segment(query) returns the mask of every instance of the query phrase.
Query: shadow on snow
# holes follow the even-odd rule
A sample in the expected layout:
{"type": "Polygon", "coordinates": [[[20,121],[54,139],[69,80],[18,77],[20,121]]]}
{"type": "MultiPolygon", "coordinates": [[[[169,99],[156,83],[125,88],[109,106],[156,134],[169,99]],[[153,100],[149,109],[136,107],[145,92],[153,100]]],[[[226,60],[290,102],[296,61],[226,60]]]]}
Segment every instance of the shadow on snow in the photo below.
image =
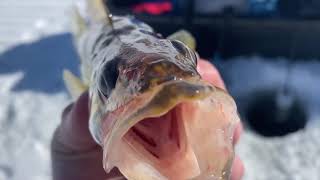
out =
{"type": "Polygon", "coordinates": [[[12,48],[0,55],[0,74],[5,74],[17,72],[23,72],[24,76],[20,82],[13,88],[13,91],[18,91],[29,90],[48,93],[54,93],[65,90],[64,84],[62,78],[63,69],[68,69],[78,75],[79,73],[78,67],[79,63],[77,54],[73,46],[71,34],[64,34],[54,35],[41,39],[38,41],[28,44],[19,45],[13,48],[12,48]]]}

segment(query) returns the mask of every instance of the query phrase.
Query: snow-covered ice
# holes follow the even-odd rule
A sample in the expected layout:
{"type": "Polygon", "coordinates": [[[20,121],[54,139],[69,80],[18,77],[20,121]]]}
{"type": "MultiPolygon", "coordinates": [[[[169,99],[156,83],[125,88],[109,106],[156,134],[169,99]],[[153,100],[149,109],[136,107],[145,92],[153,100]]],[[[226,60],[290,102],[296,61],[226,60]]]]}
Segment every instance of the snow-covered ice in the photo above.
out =
{"type": "Polygon", "coordinates": [[[0,154],[0,180],[19,180],[23,179],[30,180],[49,180],[51,175],[50,172],[50,161],[49,146],[51,137],[53,132],[60,120],[60,115],[63,108],[71,101],[65,90],[62,80],[62,73],[63,69],[70,69],[77,74],[77,58],[71,46],[70,35],[64,34],[62,35],[55,35],[48,38],[44,38],[39,41],[25,45],[20,45],[1,54],[0,55],[0,154]]]}
{"type": "Polygon", "coordinates": [[[304,131],[299,132],[286,137],[269,139],[258,136],[251,132],[244,133],[237,148],[237,152],[243,160],[246,168],[245,180],[271,180],[275,179],[280,180],[318,180],[320,177],[320,161],[319,157],[320,151],[320,130],[319,125],[316,127],[311,127],[304,131]]]}
{"type": "Polygon", "coordinates": [[[35,39],[38,39],[47,35],[52,34],[59,32],[63,32],[66,26],[69,21],[68,16],[72,2],[77,0],[11,0],[0,0],[0,36],[1,34],[0,43],[0,52],[2,52],[9,47],[13,46],[18,42],[23,42],[27,43],[35,39]]]}
{"type": "MultiPolygon", "coordinates": [[[[50,179],[50,170],[49,165],[50,161],[49,146],[51,135],[58,123],[62,109],[68,102],[68,98],[65,93],[50,94],[52,95],[31,91],[27,91],[23,92],[14,92],[0,93],[0,100],[1,98],[0,108],[0,180],[19,180],[23,179],[30,180],[41,180],[50,179]]],[[[13,79],[7,78],[8,81],[13,79]]]]}
{"type": "MultiPolygon", "coordinates": [[[[50,180],[50,166],[49,145],[52,133],[59,122],[61,111],[70,101],[62,82],[61,73],[64,68],[70,69],[77,74],[77,57],[72,47],[70,35],[65,33],[67,30],[65,13],[70,5],[71,0],[65,1],[34,0],[30,1],[4,0],[0,2],[0,17],[10,17],[12,21],[2,18],[0,20],[0,35],[5,38],[0,41],[0,66],[0,180],[50,180]],[[15,46],[22,41],[20,37],[29,44],[15,46]],[[19,12],[19,16],[15,16],[14,11],[19,12]]],[[[306,61],[297,63],[293,67],[290,87],[303,98],[311,120],[306,130],[281,138],[265,138],[248,131],[244,133],[237,150],[246,167],[245,180],[268,180],[272,179],[283,180],[291,179],[300,180],[320,180],[320,127],[319,123],[320,81],[319,61],[306,61]]],[[[286,72],[284,59],[269,61],[262,58],[251,57],[247,58],[237,58],[219,66],[224,73],[230,92],[236,96],[239,101],[249,96],[250,92],[257,88],[274,87],[282,83],[286,72]]]]}
{"type": "Polygon", "coordinates": [[[288,65],[288,59],[282,58],[271,58],[252,57],[244,57],[234,58],[227,61],[216,61],[215,63],[220,70],[230,92],[235,98],[242,111],[245,111],[249,101],[255,98],[254,94],[262,90],[280,90],[286,82],[289,92],[297,96],[304,105],[304,109],[307,113],[308,123],[306,129],[283,137],[271,138],[266,138],[258,135],[250,131],[246,131],[240,141],[239,147],[237,147],[237,152],[243,160],[246,168],[245,179],[252,180],[268,180],[273,179],[282,180],[292,179],[299,180],[320,179],[320,157],[318,157],[320,150],[320,73],[320,60],[311,60],[289,61],[293,64],[288,65]],[[287,79],[288,68],[292,68],[287,79]]]}

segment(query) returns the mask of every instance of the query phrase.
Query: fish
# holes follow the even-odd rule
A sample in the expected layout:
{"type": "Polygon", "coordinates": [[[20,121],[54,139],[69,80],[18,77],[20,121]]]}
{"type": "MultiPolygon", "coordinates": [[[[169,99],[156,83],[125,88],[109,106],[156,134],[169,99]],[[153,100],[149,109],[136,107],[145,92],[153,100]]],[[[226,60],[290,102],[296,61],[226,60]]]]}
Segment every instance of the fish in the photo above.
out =
{"type": "Polygon", "coordinates": [[[182,30],[166,38],[159,34],[150,26],[131,15],[123,16],[112,16],[103,0],[86,0],[83,6],[77,6],[74,10],[72,32],[74,39],[74,44],[80,58],[80,65],[81,77],[76,76],[68,70],[64,71],[64,81],[72,97],[76,99],[85,91],[89,91],[89,129],[93,139],[103,148],[103,156],[102,165],[106,172],[110,172],[114,168],[118,168],[125,178],[131,180],[180,180],[229,179],[232,164],[234,157],[234,148],[232,139],[235,127],[239,120],[236,103],[228,92],[211,84],[203,79],[197,70],[197,65],[199,57],[195,50],[196,43],[191,33],[182,30]]]}

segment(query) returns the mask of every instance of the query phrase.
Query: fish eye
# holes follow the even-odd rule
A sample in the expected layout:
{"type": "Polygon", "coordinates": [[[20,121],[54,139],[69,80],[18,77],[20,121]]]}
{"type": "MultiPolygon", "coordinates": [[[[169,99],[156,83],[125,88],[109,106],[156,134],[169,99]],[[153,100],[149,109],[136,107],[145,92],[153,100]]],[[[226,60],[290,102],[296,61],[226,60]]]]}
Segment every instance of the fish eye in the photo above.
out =
{"type": "Polygon", "coordinates": [[[181,42],[177,40],[172,40],[171,42],[174,48],[181,54],[185,55],[187,53],[187,49],[185,45],[181,42]]]}
{"type": "Polygon", "coordinates": [[[185,45],[185,44],[177,40],[171,40],[171,42],[174,48],[181,54],[185,57],[190,59],[194,60],[195,64],[197,64],[197,58],[198,60],[196,53],[185,45]]]}
{"type": "Polygon", "coordinates": [[[106,97],[108,97],[111,93],[111,91],[115,88],[117,80],[119,75],[118,68],[118,64],[119,60],[115,58],[109,61],[105,64],[101,74],[99,85],[100,92],[106,97]]]}

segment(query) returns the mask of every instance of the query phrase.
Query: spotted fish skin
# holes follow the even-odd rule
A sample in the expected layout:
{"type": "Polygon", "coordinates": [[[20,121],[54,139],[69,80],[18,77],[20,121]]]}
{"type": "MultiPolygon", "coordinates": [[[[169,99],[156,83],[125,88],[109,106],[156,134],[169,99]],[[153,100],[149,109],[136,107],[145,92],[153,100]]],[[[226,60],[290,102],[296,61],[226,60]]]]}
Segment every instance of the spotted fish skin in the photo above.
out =
{"type": "MultiPolygon", "coordinates": [[[[156,32],[148,25],[131,16],[113,16],[113,28],[106,22],[104,23],[92,24],[88,30],[79,38],[77,46],[81,59],[81,66],[83,78],[89,85],[90,98],[96,101],[97,106],[104,108],[100,116],[108,111],[112,111],[129,101],[131,96],[132,97],[147,91],[157,85],[175,79],[194,78],[201,78],[196,70],[197,57],[194,51],[180,41],[166,39],[156,32]],[[109,97],[117,85],[122,86],[123,91],[118,89],[117,92],[123,93],[116,98],[109,97]],[[107,108],[99,104],[108,104],[107,108]]],[[[98,128],[101,123],[92,123],[92,129],[98,128]]],[[[98,134],[95,139],[98,140],[98,134]]]]}
{"type": "Polygon", "coordinates": [[[131,16],[111,16],[106,8],[100,8],[104,5],[102,0],[88,0],[89,14],[88,18],[76,12],[75,23],[77,29],[73,30],[75,47],[78,51],[81,62],[80,66],[82,77],[81,81],[66,72],[66,79],[77,84],[68,89],[77,91],[76,96],[87,87],[90,98],[89,106],[90,112],[89,129],[94,139],[103,149],[103,168],[108,172],[114,167],[118,168],[127,179],[149,180],[182,179],[228,179],[233,157],[232,133],[238,118],[235,102],[225,91],[215,87],[203,80],[197,71],[197,56],[194,50],[195,45],[187,45],[182,42],[194,44],[193,39],[183,40],[190,36],[185,32],[183,37],[178,34],[165,38],[156,32],[148,25],[131,16]]]}
{"type": "Polygon", "coordinates": [[[93,74],[94,78],[101,75],[101,73],[106,73],[110,82],[107,82],[107,91],[110,92],[115,84],[119,71],[128,68],[141,68],[142,64],[149,65],[161,59],[165,60],[168,63],[174,64],[178,68],[189,71],[194,74],[196,74],[195,64],[197,60],[196,53],[182,43],[175,40],[164,39],[161,35],[157,33],[149,26],[131,16],[123,17],[114,16],[113,19],[114,30],[108,23],[104,24],[95,24],[88,32],[84,34],[80,42],[79,47],[80,56],[82,59],[83,66],[89,67],[90,71],[91,72],[86,74],[93,74]],[[101,67],[105,67],[106,71],[101,71],[101,67]]]}

